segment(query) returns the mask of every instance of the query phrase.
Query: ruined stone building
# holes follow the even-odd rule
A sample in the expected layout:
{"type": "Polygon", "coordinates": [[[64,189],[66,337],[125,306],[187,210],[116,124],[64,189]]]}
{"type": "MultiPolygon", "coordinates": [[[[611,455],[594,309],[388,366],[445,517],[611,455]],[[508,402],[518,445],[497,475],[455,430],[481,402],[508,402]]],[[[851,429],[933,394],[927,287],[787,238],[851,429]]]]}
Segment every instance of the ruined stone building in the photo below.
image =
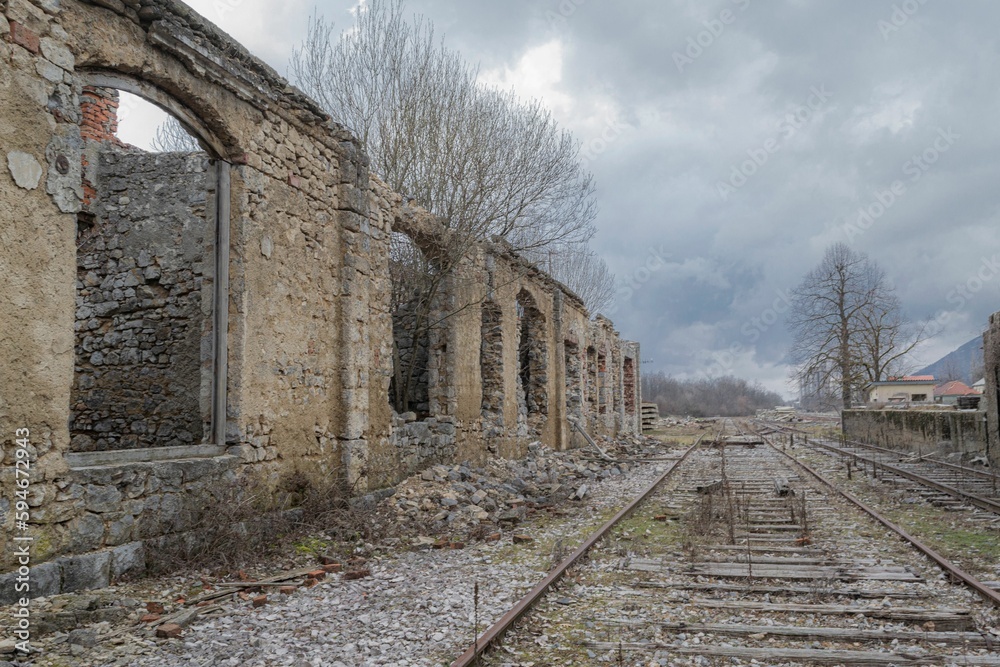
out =
{"type": "Polygon", "coordinates": [[[399,233],[430,257],[443,240],[443,225],[371,176],[358,140],[272,70],[187,7],[169,0],[0,0],[0,271],[6,288],[0,299],[0,438],[3,462],[2,590],[10,601],[15,534],[32,536],[32,596],[99,586],[144,566],[147,550],[164,540],[177,540],[238,481],[276,489],[294,473],[315,481],[338,479],[355,494],[383,487],[436,462],[518,456],[535,440],[558,450],[583,444],[573,422],[596,436],[638,433],[639,353],[637,344],[620,340],[610,320],[591,316],[575,294],[500,243],[476,246],[449,277],[433,308],[440,323],[421,337],[403,335],[406,308],[391,308],[390,242],[399,233]],[[136,94],[169,111],[197,136],[204,150],[196,153],[146,153],[115,139],[121,91],[136,94]],[[394,364],[400,359],[417,360],[405,410],[393,410],[394,364]],[[18,450],[26,450],[31,462],[30,491],[18,499],[14,465],[18,450]],[[26,532],[15,527],[18,502],[31,514],[26,532]],[[17,442],[18,429],[30,430],[29,442],[17,442]]]}

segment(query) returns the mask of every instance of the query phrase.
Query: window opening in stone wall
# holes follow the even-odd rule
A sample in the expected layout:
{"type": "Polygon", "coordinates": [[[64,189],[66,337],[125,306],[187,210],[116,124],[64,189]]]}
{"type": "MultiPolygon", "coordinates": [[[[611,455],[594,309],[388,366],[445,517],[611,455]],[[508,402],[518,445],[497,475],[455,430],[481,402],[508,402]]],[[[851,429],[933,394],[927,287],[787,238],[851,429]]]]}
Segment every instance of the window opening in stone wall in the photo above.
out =
{"type": "Polygon", "coordinates": [[[130,95],[124,105],[118,90],[86,85],[81,94],[82,177],[83,207],[78,217],[74,379],[71,391],[71,450],[85,452],[203,444],[211,440],[214,367],[213,309],[215,265],[215,172],[207,154],[190,138],[175,151],[149,151],[123,140],[119,124],[144,116],[152,106],[130,95]]]}
{"type": "Polygon", "coordinates": [[[623,361],[623,390],[625,405],[625,411],[627,415],[636,415],[636,387],[635,362],[633,358],[626,357],[623,361]]]}
{"type": "Polygon", "coordinates": [[[582,418],[583,404],[583,378],[582,374],[583,364],[577,344],[566,340],[564,344],[565,352],[565,387],[567,416],[578,420],[582,418]]]}
{"type": "Polygon", "coordinates": [[[500,306],[492,301],[483,302],[481,317],[481,338],[480,365],[482,385],[482,398],[481,411],[483,422],[483,432],[485,437],[491,438],[503,435],[504,425],[503,417],[504,397],[502,314],[500,306]]]}
{"type": "Polygon", "coordinates": [[[597,388],[599,411],[600,414],[606,414],[608,406],[607,403],[607,356],[603,352],[598,354],[597,359],[597,369],[598,373],[597,388]]]}
{"type": "Polygon", "coordinates": [[[598,403],[598,374],[597,353],[595,348],[591,346],[587,348],[587,369],[586,386],[587,400],[590,414],[596,414],[598,403]]]}
{"type": "Polygon", "coordinates": [[[620,385],[621,381],[621,373],[620,352],[613,348],[611,358],[611,369],[608,375],[610,380],[608,384],[611,393],[613,413],[617,415],[621,413],[622,405],[622,393],[620,385]]]}
{"type": "Polygon", "coordinates": [[[440,288],[441,274],[411,239],[403,233],[394,232],[391,236],[389,266],[391,282],[391,308],[393,328],[393,375],[390,384],[390,401],[396,413],[414,412],[421,420],[430,414],[430,398],[429,394],[431,346],[432,331],[436,325],[436,312],[434,307],[437,293],[440,288]]]}
{"type": "Polygon", "coordinates": [[[518,334],[518,396],[519,416],[524,415],[530,428],[537,428],[539,419],[548,413],[547,378],[547,351],[545,341],[545,328],[544,319],[533,297],[527,291],[522,289],[517,296],[516,302],[519,315],[517,328],[518,334]]]}

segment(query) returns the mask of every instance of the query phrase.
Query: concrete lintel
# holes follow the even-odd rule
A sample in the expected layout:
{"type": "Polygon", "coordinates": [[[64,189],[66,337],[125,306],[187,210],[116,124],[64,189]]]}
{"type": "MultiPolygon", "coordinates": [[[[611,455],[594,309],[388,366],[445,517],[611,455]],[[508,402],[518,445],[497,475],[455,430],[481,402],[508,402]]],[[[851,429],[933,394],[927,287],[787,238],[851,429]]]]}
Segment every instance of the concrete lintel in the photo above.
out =
{"type": "Polygon", "coordinates": [[[167,447],[88,452],[66,453],[66,460],[71,468],[79,468],[160,461],[218,457],[225,454],[225,446],[209,444],[202,445],[167,447]]]}

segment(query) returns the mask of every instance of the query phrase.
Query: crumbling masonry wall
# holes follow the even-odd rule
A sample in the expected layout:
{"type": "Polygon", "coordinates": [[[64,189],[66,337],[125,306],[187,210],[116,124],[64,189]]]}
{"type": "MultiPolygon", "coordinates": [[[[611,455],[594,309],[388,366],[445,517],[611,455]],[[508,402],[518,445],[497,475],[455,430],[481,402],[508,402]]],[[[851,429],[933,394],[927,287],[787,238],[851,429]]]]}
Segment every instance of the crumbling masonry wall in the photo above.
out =
{"type": "Polygon", "coordinates": [[[845,437],[915,454],[919,456],[932,453],[943,454],[959,453],[969,458],[986,453],[985,425],[982,412],[970,410],[846,410],[841,414],[845,437]]]}
{"type": "Polygon", "coordinates": [[[184,4],[174,1],[0,0],[0,209],[3,213],[0,276],[6,288],[0,296],[0,513],[0,602],[11,601],[17,504],[27,505],[33,579],[30,596],[97,587],[141,570],[162,545],[195,538],[191,530],[242,487],[277,494],[294,482],[366,493],[436,462],[522,455],[533,440],[558,449],[582,444],[567,419],[574,410],[594,436],[639,432],[621,417],[623,344],[608,321],[592,319],[578,296],[500,243],[474,247],[444,284],[439,310],[450,315],[427,343],[427,415],[394,415],[389,399],[393,341],[388,262],[390,233],[405,233],[423,250],[447,241],[444,226],[372,177],[356,138],[285,80],[184,4]],[[168,109],[199,137],[205,156],[136,155],[112,137],[117,122],[115,90],[129,91],[168,109]],[[530,294],[537,312],[533,366],[528,372],[535,406],[528,433],[518,434],[518,293],[530,294]],[[589,348],[605,354],[605,415],[591,410],[584,362],[589,348]],[[31,489],[26,499],[15,497],[14,460],[20,448],[31,463],[31,489]],[[489,364],[483,364],[483,303],[494,303],[487,328],[489,364]],[[131,387],[150,379],[140,420],[131,387]],[[159,196],[159,185],[178,197],[159,196]]]}

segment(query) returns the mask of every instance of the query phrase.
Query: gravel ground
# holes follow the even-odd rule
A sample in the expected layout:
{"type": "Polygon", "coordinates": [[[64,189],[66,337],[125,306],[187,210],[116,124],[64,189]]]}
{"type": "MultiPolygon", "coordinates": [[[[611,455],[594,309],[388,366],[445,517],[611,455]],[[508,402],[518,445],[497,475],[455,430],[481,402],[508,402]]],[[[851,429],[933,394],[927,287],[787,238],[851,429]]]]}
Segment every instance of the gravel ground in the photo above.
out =
{"type": "MultiPolygon", "coordinates": [[[[723,534],[702,538],[700,547],[691,549],[692,536],[683,526],[693,520],[696,495],[682,492],[718,475],[718,453],[707,451],[693,455],[691,471],[680,470],[651,501],[616,530],[571,577],[558,596],[550,596],[534,609],[529,619],[507,634],[504,650],[490,654],[484,664],[499,667],[606,664],[651,667],[672,665],[797,664],[779,659],[778,651],[794,648],[887,651],[918,658],[933,654],[946,665],[951,654],[959,665],[964,654],[996,655],[985,649],[940,646],[921,640],[890,643],[795,641],[765,634],[731,637],[702,631],[664,630],[661,623],[705,624],[778,625],[896,631],[933,630],[931,626],[916,629],[912,624],[875,618],[872,611],[906,606],[971,609],[977,629],[1000,642],[997,614],[964,587],[949,584],[943,573],[922,554],[901,544],[899,538],[807,478],[784,472],[800,492],[808,488],[811,545],[831,558],[869,559],[872,564],[902,566],[924,578],[920,583],[860,580],[842,584],[823,580],[757,580],[778,589],[770,592],[689,590],[689,584],[746,584],[746,580],[693,576],[686,571],[692,560],[732,559],[732,552],[711,550],[710,545],[728,543],[723,534]],[[857,607],[858,613],[838,616],[713,607],[702,602],[709,597],[735,603],[833,603],[857,607]],[[706,646],[737,649],[756,648],[772,654],[763,659],[711,658],[697,654],[706,646]],[[830,585],[866,591],[878,597],[838,596],[820,592],[830,585]],[[795,594],[782,589],[793,584],[815,588],[815,593],[795,594]],[[642,559],[652,563],[655,572],[637,571],[630,566],[642,559]],[[656,514],[668,514],[679,518],[665,522],[653,520],[656,514]],[[881,593],[918,594],[917,599],[881,593]],[[702,460],[701,473],[692,469],[702,460]]],[[[776,466],[761,473],[767,479],[776,466]]]]}
{"type": "MultiPolygon", "coordinates": [[[[224,599],[220,613],[196,619],[179,639],[160,639],[137,620],[145,611],[145,600],[170,600],[199,580],[201,573],[186,573],[95,592],[36,600],[35,609],[40,612],[94,603],[95,597],[124,609],[125,618],[47,635],[33,643],[38,650],[34,664],[40,667],[181,666],[292,666],[296,667],[407,666],[447,664],[471,643],[475,624],[474,585],[479,584],[479,631],[501,615],[548,571],[551,565],[649,483],[669,463],[653,462],[628,466],[628,471],[588,482],[588,491],[583,500],[564,500],[551,511],[536,511],[514,529],[489,527],[502,533],[498,542],[471,542],[461,549],[410,549],[417,535],[409,535],[390,546],[367,545],[369,577],[351,581],[334,574],[312,588],[301,588],[286,596],[269,589],[267,603],[259,607],[235,594],[224,599]],[[532,542],[512,544],[514,533],[529,535],[532,542]]],[[[646,456],[670,455],[664,446],[646,450],[646,456]]],[[[167,604],[167,613],[180,606],[167,604]]]]}

